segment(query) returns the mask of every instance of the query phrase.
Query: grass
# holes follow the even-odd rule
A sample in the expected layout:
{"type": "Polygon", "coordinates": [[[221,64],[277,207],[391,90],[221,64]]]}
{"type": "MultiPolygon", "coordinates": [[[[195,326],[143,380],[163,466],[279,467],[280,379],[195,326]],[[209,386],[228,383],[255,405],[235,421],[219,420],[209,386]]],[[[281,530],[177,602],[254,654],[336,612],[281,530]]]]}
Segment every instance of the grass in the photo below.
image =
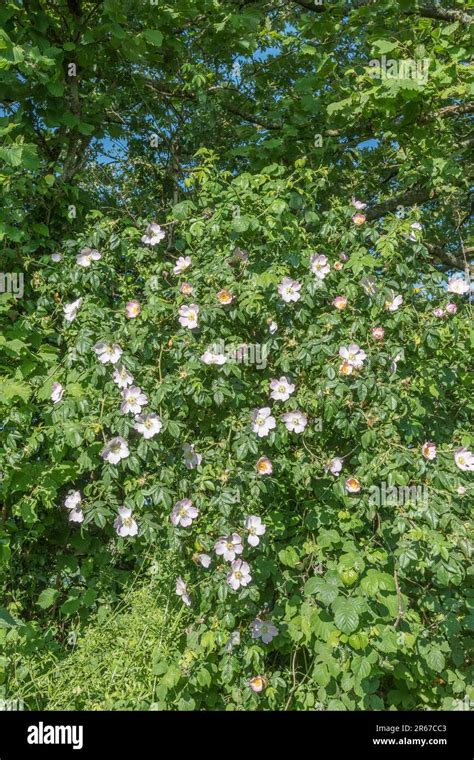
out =
{"type": "Polygon", "coordinates": [[[66,648],[37,650],[22,658],[21,666],[16,668],[9,684],[9,698],[23,700],[27,709],[65,710],[130,710],[149,709],[153,703],[158,676],[154,674],[154,664],[178,657],[179,634],[182,630],[184,611],[177,597],[168,595],[154,584],[131,590],[113,613],[103,620],[97,617],[78,634],[74,646],[66,648]]]}

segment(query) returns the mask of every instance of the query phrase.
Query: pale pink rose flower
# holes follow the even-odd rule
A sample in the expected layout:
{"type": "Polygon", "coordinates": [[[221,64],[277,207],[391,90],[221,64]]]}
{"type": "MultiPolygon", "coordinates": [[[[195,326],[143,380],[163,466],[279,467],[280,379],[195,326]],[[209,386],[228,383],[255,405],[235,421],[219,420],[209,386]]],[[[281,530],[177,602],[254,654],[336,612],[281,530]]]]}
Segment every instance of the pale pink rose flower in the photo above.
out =
{"type": "Polygon", "coordinates": [[[179,575],[176,580],[176,594],[181,598],[183,602],[186,606],[190,607],[192,603],[190,597],[188,593],[187,586],[183,579],[179,575]]]}
{"type": "Polygon", "coordinates": [[[283,376],[278,379],[270,379],[270,385],[271,391],[270,395],[272,399],[277,400],[286,401],[295,390],[295,385],[289,382],[288,377],[283,376]]]}
{"type": "Polygon", "coordinates": [[[231,562],[235,560],[237,555],[241,554],[243,551],[243,546],[241,536],[237,533],[233,533],[228,537],[223,536],[218,539],[214,546],[214,550],[217,555],[222,557],[227,561],[231,562]]]}
{"type": "Polygon", "coordinates": [[[155,246],[165,238],[166,234],[157,223],[152,222],[146,226],[145,234],[142,236],[141,241],[146,245],[155,246]]]}
{"type": "Polygon", "coordinates": [[[237,591],[241,586],[246,587],[251,581],[252,577],[250,574],[250,570],[249,565],[244,561],[239,559],[233,561],[231,565],[231,571],[227,576],[227,581],[233,590],[237,591]]]}
{"type": "Polygon", "coordinates": [[[178,258],[173,270],[174,274],[180,274],[191,266],[192,261],[190,256],[181,257],[178,258]]]}
{"type": "Polygon", "coordinates": [[[453,315],[457,313],[457,305],[454,303],[448,303],[446,307],[446,312],[453,315]]]}
{"type": "Polygon", "coordinates": [[[78,299],[69,304],[65,304],[63,308],[64,316],[65,320],[69,322],[74,321],[77,315],[82,303],[83,298],[78,298],[78,299]]]}
{"type": "Polygon", "coordinates": [[[267,475],[272,474],[273,470],[273,465],[271,461],[268,457],[264,456],[259,458],[257,462],[256,467],[258,474],[263,475],[267,475]]]}
{"type": "Polygon", "coordinates": [[[102,342],[99,342],[94,345],[93,349],[97,356],[97,357],[102,364],[110,363],[114,364],[118,362],[123,352],[121,348],[118,344],[110,344],[102,342]]]}
{"type": "Polygon", "coordinates": [[[78,508],[74,508],[76,509],[72,509],[69,513],[69,517],[68,518],[69,522],[78,523],[82,523],[84,520],[84,515],[82,509],[78,508]]]}
{"type": "Polygon", "coordinates": [[[159,416],[155,413],[150,413],[143,415],[138,415],[135,419],[134,429],[142,435],[144,439],[151,439],[161,431],[162,427],[162,422],[159,416]]]}
{"type": "Polygon", "coordinates": [[[292,279],[288,277],[284,277],[280,284],[278,286],[278,292],[281,297],[286,303],[298,301],[301,297],[299,291],[301,288],[301,283],[292,279]]]}
{"type": "Polygon", "coordinates": [[[347,307],[348,301],[348,299],[344,296],[338,296],[333,300],[333,304],[337,310],[343,310],[347,307]]]}
{"type": "Polygon", "coordinates": [[[448,292],[451,292],[460,295],[467,293],[470,289],[470,285],[461,277],[455,276],[457,277],[451,277],[448,281],[448,292]]]}
{"type": "Polygon", "coordinates": [[[184,528],[188,527],[192,524],[193,520],[197,518],[199,511],[190,499],[182,499],[174,505],[170,518],[172,523],[175,527],[179,526],[184,528]]]}
{"type": "Polygon", "coordinates": [[[360,492],[361,488],[361,485],[359,481],[355,478],[348,478],[345,482],[345,486],[346,490],[350,493],[356,493],[360,492]]]}
{"type": "Polygon", "coordinates": [[[65,389],[59,382],[53,382],[51,389],[51,399],[53,402],[55,404],[61,401],[63,397],[65,389]]]}
{"type": "Polygon", "coordinates": [[[111,464],[117,464],[122,459],[127,458],[130,454],[127,441],[121,437],[118,436],[111,439],[105,446],[100,455],[104,460],[111,464]]]}
{"type": "Polygon", "coordinates": [[[227,358],[224,354],[220,353],[213,353],[212,351],[206,350],[200,357],[201,361],[207,365],[216,365],[221,366],[227,362],[227,358]]]}
{"type": "Polygon", "coordinates": [[[366,220],[366,216],[362,214],[358,213],[357,213],[353,215],[352,219],[353,223],[357,225],[358,226],[362,225],[366,220]]]}
{"type": "Polygon", "coordinates": [[[138,534],[138,526],[132,515],[132,509],[125,506],[121,506],[118,511],[119,515],[114,522],[114,527],[118,535],[122,537],[135,536],[138,534]]]}
{"type": "Polygon", "coordinates": [[[124,389],[129,385],[133,385],[134,379],[130,372],[123,366],[119,366],[114,370],[113,377],[114,382],[119,388],[124,389]]]}
{"type": "Polygon", "coordinates": [[[194,329],[198,326],[198,322],[199,306],[195,304],[188,305],[190,306],[185,305],[181,306],[179,310],[179,321],[182,326],[190,329],[194,329]]]}
{"type": "Polygon", "coordinates": [[[392,312],[397,311],[403,302],[403,297],[400,295],[395,295],[392,290],[391,295],[386,299],[385,303],[385,307],[387,310],[392,312]]]}
{"type": "Polygon", "coordinates": [[[268,406],[260,409],[255,409],[252,414],[252,432],[256,433],[260,437],[265,437],[269,434],[270,430],[276,427],[276,423],[275,419],[271,414],[271,410],[268,406]]]}
{"type": "Polygon", "coordinates": [[[205,568],[206,569],[208,569],[211,563],[212,559],[210,555],[206,553],[202,553],[197,555],[197,560],[201,566],[205,568]]]}
{"type": "Polygon", "coordinates": [[[226,305],[230,304],[233,300],[234,298],[230,291],[226,289],[221,289],[217,294],[217,299],[221,305],[226,305]]]}
{"type": "Polygon", "coordinates": [[[122,390],[122,395],[123,401],[120,408],[121,408],[122,413],[127,413],[140,414],[143,406],[148,405],[148,399],[139,386],[131,386],[122,390]]]}
{"type": "Polygon", "coordinates": [[[255,515],[251,515],[246,518],[245,523],[245,528],[248,532],[248,536],[247,540],[249,544],[253,547],[257,546],[260,542],[260,536],[265,534],[266,530],[266,526],[262,522],[261,518],[255,515]]]}
{"type": "Polygon", "coordinates": [[[384,329],[381,327],[374,327],[372,330],[372,337],[376,340],[381,341],[379,340],[383,340],[385,333],[384,329]]]}
{"type": "Polygon", "coordinates": [[[363,364],[367,357],[366,353],[358,346],[359,345],[354,343],[347,346],[341,346],[339,350],[339,355],[349,364],[356,368],[361,368],[363,364]]]}
{"type": "Polygon", "coordinates": [[[474,471],[474,456],[471,451],[464,448],[460,448],[455,452],[454,457],[455,462],[458,467],[459,468],[464,471],[474,471]]]}
{"type": "Polygon", "coordinates": [[[95,249],[88,247],[84,247],[76,257],[77,264],[83,267],[90,267],[92,262],[93,261],[100,260],[102,257],[99,251],[95,249]]]}
{"type": "Polygon", "coordinates": [[[80,491],[70,490],[67,495],[65,499],[64,505],[68,510],[76,509],[81,504],[82,498],[80,491]]]}
{"type": "Polygon", "coordinates": [[[293,410],[295,411],[288,412],[282,415],[282,419],[288,431],[291,432],[299,433],[303,432],[306,426],[308,421],[307,417],[304,413],[299,410],[293,410]]]}
{"type": "Polygon", "coordinates": [[[186,282],[182,284],[180,288],[180,292],[184,295],[188,295],[192,294],[194,290],[193,286],[190,283],[186,282]]]}
{"type": "Polygon", "coordinates": [[[139,302],[135,300],[132,300],[126,303],[126,316],[130,319],[136,318],[140,314],[141,310],[141,306],[139,302]]]}
{"type": "Polygon", "coordinates": [[[347,361],[345,359],[340,366],[339,369],[340,374],[345,375],[352,375],[354,370],[354,366],[347,361]]]}
{"type": "Polygon", "coordinates": [[[313,254],[310,259],[310,267],[311,271],[315,274],[318,279],[322,280],[326,277],[330,270],[330,266],[328,262],[327,257],[324,255],[313,254]]]}
{"type": "Polygon", "coordinates": [[[429,460],[435,460],[437,453],[436,444],[431,441],[426,441],[422,447],[422,453],[423,457],[429,460]]]}
{"type": "Polygon", "coordinates": [[[76,491],[70,490],[67,495],[65,500],[64,505],[69,511],[69,522],[82,523],[84,520],[84,515],[82,510],[80,506],[82,498],[80,492],[76,491]]]}
{"type": "Polygon", "coordinates": [[[249,685],[253,692],[258,693],[262,692],[266,685],[266,680],[261,676],[255,676],[249,681],[249,685]]]}
{"type": "Polygon", "coordinates": [[[334,457],[336,458],[331,459],[327,466],[325,467],[325,471],[330,472],[334,475],[338,475],[342,469],[343,465],[343,459],[338,457],[334,457]]]}
{"type": "Polygon", "coordinates": [[[351,202],[354,208],[355,208],[359,211],[364,210],[367,206],[367,204],[359,200],[357,200],[354,196],[351,198],[351,202]]]}
{"type": "Polygon", "coordinates": [[[194,446],[186,442],[183,446],[183,453],[185,465],[188,469],[194,469],[200,465],[202,461],[202,455],[198,453],[194,450],[194,446]]]}
{"type": "Polygon", "coordinates": [[[441,308],[438,307],[433,310],[433,314],[434,316],[439,318],[444,316],[445,314],[444,310],[441,308]]]}
{"type": "Polygon", "coordinates": [[[267,644],[271,642],[273,638],[277,636],[279,632],[278,628],[270,621],[266,621],[257,619],[252,623],[252,639],[261,639],[263,643],[267,644]]]}

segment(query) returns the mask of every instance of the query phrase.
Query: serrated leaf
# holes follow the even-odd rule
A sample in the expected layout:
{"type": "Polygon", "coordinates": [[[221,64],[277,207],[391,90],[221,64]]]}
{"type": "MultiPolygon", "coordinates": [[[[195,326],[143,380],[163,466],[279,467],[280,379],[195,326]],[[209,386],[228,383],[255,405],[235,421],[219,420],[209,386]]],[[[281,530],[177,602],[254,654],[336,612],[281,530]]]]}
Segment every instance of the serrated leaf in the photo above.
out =
{"type": "Polygon", "coordinates": [[[349,599],[343,599],[340,597],[333,602],[332,607],[334,614],[334,620],[337,627],[341,632],[348,634],[352,633],[357,629],[359,622],[359,616],[353,600],[349,599]]]}
{"type": "Polygon", "coordinates": [[[55,602],[59,595],[59,591],[53,588],[48,588],[42,591],[38,599],[37,604],[43,609],[47,609],[52,606],[55,602]]]}
{"type": "Polygon", "coordinates": [[[156,29],[152,29],[150,30],[146,30],[142,32],[142,36],[151,44],[156,47],[161,47],[163,40],[163,36],[162,32],[156,29]]]}

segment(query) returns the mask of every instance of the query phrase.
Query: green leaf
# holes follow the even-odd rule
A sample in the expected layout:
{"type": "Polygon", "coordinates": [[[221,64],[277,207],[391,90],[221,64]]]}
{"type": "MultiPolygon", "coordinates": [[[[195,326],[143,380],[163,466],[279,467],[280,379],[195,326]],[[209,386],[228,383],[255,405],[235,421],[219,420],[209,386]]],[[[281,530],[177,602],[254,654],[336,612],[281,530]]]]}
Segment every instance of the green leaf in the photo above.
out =
{"type": "Polygon", "coordinates": [[[4,608],[0,608],[0,628],[4,628],[17,627],[19,624],[19,622],[13,618],[11,614],[4,608]]]}
{"type": "Polygon", "coordinates": [[[325,664],[323,663],[318,663],[314,666],[312,676],[314,681],[320,686],[325,687],[330,683],[331,677],[325,664]]]}
{"type": "Polygon", "coordinates": [[[14,144],[7,147],[0,147],[0,158],[11,166],[16,167],[20,165],[22,161],[24,146],[14,144]]]}
{"type": "Polygon", "coordinates": [[[38,599],[37,604],[43,609],[47,609],[52,606],[55,602],[59,595],[59,591],[53,588],[48,588],[42,591],[38,599]]]}
{"type": "Polygon", "coordinates": [[[317,597],[323,604],[328,605],[332,603],[337,597],[339,592],[337,585],[333,583],[329,583],[321,578],[317,577],[313,577],[306,582],[304,589],[304,593],[308,595],[316,595],[317,597]]]}
{"type": "Polygon", "coordinates": [[[389,53],[398,48],[398,42],[394,42],[389,40],[380,39],[372,42],[372,47],[375,48],[378,53],[383,54],[389,53]]]}
{"type": "Polygon", "coordinates": [[[177,664],[173,663],[169,667],[167,671],[161,679],[161,683],[169,689],[170,689],[177,685],[181,677],[181,670],[177,664]]]}
{"type": "Polygon", "coordinates": [[[163,36],[162,32],[156,29],[146,30],[142,32],[142,36],[151,44],[156,47],[161,47],[163,40],[163,36]]]}
{"type": "Polygon", "coordinates": [[[299,556],[297,552],[294,548],[290,546],[284,549],[279,552],[278,556],[281,562],[285,565],[292,568],[296,567],[299,561],[299,556]]]}
{"type": "Polygon", "coordinates": [[[19,398],[25,402],[29,400],[32,391],[26,383],[8,380],[2,380],[0,383],[0,402],[7,402],[12,400],[15,398],[19,398]]]}
{"type": "Polygon", "coordinates": [[[432,648],[423,655],[429,667],[433,670],[439,672],[443,671],[445,667],[445,658],[443,654],[438,648],[432,648]]]}
{"type": "Polygon", "coordinates": [[[340,597],[333,602],[332,607],[334,614],[334,621],[339,630],[347,634],[353,633],[357,628],[359,624],[359,617],[354,600],[350,599],[344,599],[340,597]]]}
{"type": "Polygon", "coordinates": [[[210,687],[212,680],[210,672],[206,668],[201,668],[197,675],[197,679],[199,684],[203,687],[210,687]]]}
{"type": "Polygon", "coordinates": [[[60,610],[63,615],[68,616],[73,614],[78,611],[81,606],[81,599],[77,596],[72,595],[62,604],[60,610]]]}
{"type": "Polygon", "coordinates": [[[64,84],[61,82],[53,82],[51,81],[46,84],[48,90],[53,96],[58,97],[62,97],[64,93],[64,84]]]}
{"type": "Polygon", "coordinates": [[[328,116],[338,112],[344,110],[351,102],[351,98],[347,98],[333,103],[331,103],[327,106],[327,110],[328,116]]]}
{"type": "Polygon", "coordinates": [[[181,221],[185,221],[194,207],[194,203],[190,201],[183,201],[173,206],[172,212],[174,217],[175,218],[181,221]]]}
{"type": "Polygon", "coordinates": [[[354,656],[351,667],[354,674],[361,679],[368,677],[371,672],[372,668],[370,661],[366,658],[362,657],[354,656]]]}
{"type": "Polygon", "coordinates": [[[245,216],[237,216],[232,219],[232,228],[235,232],[242,233],[246,232],[248,230],[250,223],[250,219],[245,216]]]}

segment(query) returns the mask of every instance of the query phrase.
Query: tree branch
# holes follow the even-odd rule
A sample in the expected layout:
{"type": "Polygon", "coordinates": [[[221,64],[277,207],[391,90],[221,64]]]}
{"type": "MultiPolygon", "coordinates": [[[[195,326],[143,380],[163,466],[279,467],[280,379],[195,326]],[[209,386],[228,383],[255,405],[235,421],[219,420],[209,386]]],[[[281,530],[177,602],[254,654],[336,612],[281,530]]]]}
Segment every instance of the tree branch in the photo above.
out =
{"type": "MultiPolygon", "coordinates": [[[[452,22],[458,21],[461,23],[469,26],[472,22],[472,18],[469,14],[459,10],[444,9],[430,5],[417,7],[415,3],[415,8],[410,10],[401,10],[402,15],[416,15],[427,18],[452,22]]],[[[323,13],[328,10],[342,12],[344,15],[363,7],[376,4],[376,0],[355,0],[351,3],[347,3],[341,6],[336,6],[330,3],[325,3],[317,4],[311,0],[288,0],[291,2],[309,11],[316,13],[323,13]]]]}
{"type": "Polygon", "coordinates": [[[432,190],[413,189],[389,199],[373,207],[366,212],[366,218],[370,221],[383,217],[387,214],[397,210],[399,206],[410,206],[422,204],[436,197],[436,192],[432,190]]]}

